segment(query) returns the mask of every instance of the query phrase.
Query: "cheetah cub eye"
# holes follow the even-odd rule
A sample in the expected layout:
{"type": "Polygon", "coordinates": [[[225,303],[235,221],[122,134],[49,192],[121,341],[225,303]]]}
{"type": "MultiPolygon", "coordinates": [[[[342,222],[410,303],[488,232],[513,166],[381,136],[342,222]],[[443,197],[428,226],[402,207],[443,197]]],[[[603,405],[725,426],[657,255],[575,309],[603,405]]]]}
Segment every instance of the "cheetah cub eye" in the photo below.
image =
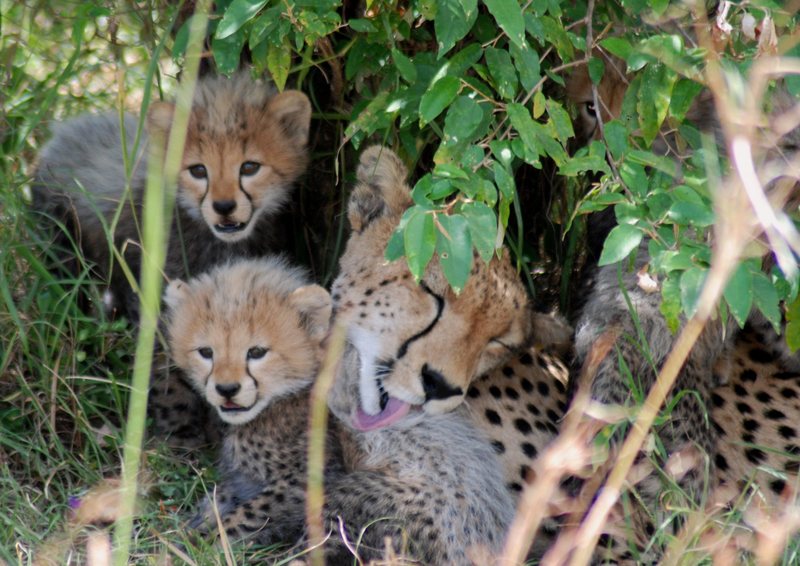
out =
{"type": "Polygon", "coordinates": [[[213,352],[212,348],[208,347],[201,347],[196,350],[199,355],[204,359],[209,360],[213,359],[213,352]]]}
{"type": "Polygon", "coordinates": [[[255,346],[248,349],[247,354],[247,360],[257,360],[262,358],[268,353],[269,349],[259,346],[255,346]]]}

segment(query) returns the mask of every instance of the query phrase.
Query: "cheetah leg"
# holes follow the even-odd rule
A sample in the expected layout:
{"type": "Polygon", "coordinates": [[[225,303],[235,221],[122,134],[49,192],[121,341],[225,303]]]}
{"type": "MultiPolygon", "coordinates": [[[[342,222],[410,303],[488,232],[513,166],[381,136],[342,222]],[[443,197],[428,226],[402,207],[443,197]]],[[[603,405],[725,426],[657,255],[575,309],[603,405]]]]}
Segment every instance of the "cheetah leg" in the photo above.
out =
{"type": "Polygon", "coordinates": [[[228,537],[239,540],[249,540],[264,545],[283,543],[294,544],[303,532],[305,513],[304,487],[300,486],[277,489],[240,474],[235,474],[226,478],[218,484],[214,493],[209,495],[202,503],[198,512],[190,522],[190,527],[197,529],[202,534],[207,535],[220,529],[215,515],[219,514],[222,529],[228,537]]]}
{"type": "MultiPolygon", "coordinates": [[[[414,553],[414,545],[423,540],[422,546],[427,549],[425,556],[418,557],[426,563],[465,563],[464,549],[448,548],[444,529],[454,529],[453,517],[448,518],[437,516],[435,488],[413,485],[379,473],[367,471],[358,471],[339,478],[328,490],[325,518],[333,535],[327,546],[327,558],[331,564],[352,563],[354,550],[364,561],[383,558],[386,548],[386,540],[390,540],[394,552],[403,554],[414,553]]],[[[440,513],[447,514],[445,509],[438,509],[440,513]]]]}

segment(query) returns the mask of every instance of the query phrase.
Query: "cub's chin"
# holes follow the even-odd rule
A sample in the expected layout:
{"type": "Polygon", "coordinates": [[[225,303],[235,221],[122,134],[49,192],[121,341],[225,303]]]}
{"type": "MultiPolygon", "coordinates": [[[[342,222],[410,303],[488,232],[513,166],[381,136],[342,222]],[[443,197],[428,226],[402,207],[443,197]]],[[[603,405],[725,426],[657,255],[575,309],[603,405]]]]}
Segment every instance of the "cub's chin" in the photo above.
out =
{"type": "Polygon", "coordinates": [[[251,235],[255,223],[255,219],[251,217],[248,221],[240,222],[229,220],[225,220],[221,221],[217,218],[210,220],[204,217],[204,220],[215,237],[220,240],[227,243],[233,243],[245,240],[251,235]]]}
{"type": "Polygon", "coordinates": [[[232,402],[228,402],[215,406],[218,414],[223,421],[229,424],[236,425],[242,425],[247,423],[254,419],[267,405],[269,401],[268,399],[260,399],[252,405],[247,408],[232,402]]]}

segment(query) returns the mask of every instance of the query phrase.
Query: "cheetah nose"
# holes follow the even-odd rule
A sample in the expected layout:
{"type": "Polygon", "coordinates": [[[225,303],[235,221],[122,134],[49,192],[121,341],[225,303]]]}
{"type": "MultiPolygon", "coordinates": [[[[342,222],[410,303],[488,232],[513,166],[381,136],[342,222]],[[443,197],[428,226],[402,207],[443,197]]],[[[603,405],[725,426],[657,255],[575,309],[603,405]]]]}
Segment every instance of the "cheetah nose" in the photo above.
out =
{"type": "Polygon", "coordinates": [[[426,401],[445,399],[452,396],[460,396],[464,394],[462,388],[449,384],[441,373],[429,367],[428,364],[424,364],[421,371],[422,384],[426,399],[426,401]]]}
{"type": "Polygon", "coordinates": [[[223,397],[227,399],[230,399],[236,395],[241,388],[240,384],[236,383],[227,383],[225,384],[216,384],[215,387],[216,391],[223,397]]]}
{"type": "Polygon", "coordinates": [[[227,215],[231,213],[236,207],[236,200],[221,200],[219,201],[213,201],[212,208],[218,213],[222,215],[227,215]]]}

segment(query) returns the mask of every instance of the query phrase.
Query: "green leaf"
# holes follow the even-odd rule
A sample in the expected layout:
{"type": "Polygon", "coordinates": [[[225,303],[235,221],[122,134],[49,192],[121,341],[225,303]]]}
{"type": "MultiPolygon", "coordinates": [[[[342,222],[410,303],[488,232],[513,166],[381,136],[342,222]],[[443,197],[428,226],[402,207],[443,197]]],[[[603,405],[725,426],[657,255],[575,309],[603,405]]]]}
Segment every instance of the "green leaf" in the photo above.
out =
{"type": "Polygon", "coordinates": [[[599,84],[604,74],[605,66],[601,58],[591,57],[587,64],[590,79],[595,85],[599,84]]]}
{"type": "Polygon", "coordinates": [[[529,91],[537,85],[541,78],[539,56],[535,50],[529,47],[524,49],[518,47],[514,44],[509,48],[523,88],[529,91]]]}
{"type": "Polygon", "coordinates": [[[463,145],[472,141],[477,130],[484,118],[484,112],[479,103],[469,96],[459,96],[455,101],[448,109],[445,119],[443,143],[449,146],[463,145]]]}
{"type": "Polygon", "coordinates": [[[707,269],[695,266],[689,269],[682,274],[680,280],[681,301],[684,312],[690,317],[696,312],[700,296],[707,274],[707,269]]]}
{"type": "Polygon", "coordinates": [[[753,271],[751,269],[752,277],[753,296],[755,305],[772,325],[777,333],[781,333],[781,319],[780,300],[777,290],[773,284],[765,274],[759,270],[753,271]]]}
{"type": "Polygon", "coordinates": [[[731,313],[741,328],[749,316],[753,301],[753,294],[752,275],[746,264],[739,264],[729,280],[724,291],[723,295],[729,307],[731,313]]]}
{"type": "Polygon", "coordinates": [[[266,5],[267,0],[234,0],[225,12],[216,30],[215,39],[224,39],[230,36],[236,32],[262,8],[266,5]]]}
{"type": "Polygon", "coordinates": [[[698,227],[704,227],[712,225],[714,222],[715,216],[710,206],[683,201],[673,203],[667,214],[668,218],[679,224],[691,224],[698,227]]]}
{"type": "Polygon", "coordinates": [[[551,99],[547,99],[546,106],[548,114],[555,128],[558,139],[565,143],[569,138],[574,136],[574,133],[570,116],[561,104],[551,99]]]}
{"type": "Polygon", "coordinates": [[[495,250],[495,244],[497,236],[497,219],[492,209],[480,202],[471,202],[463,205],[460,211],[467,220],[469,230],[473,245],[482,259],[487,263],[492,257],[495,250]]]}
{"type": "Polygon", "coordinates": [[[681,302],[680,286],[677,277],[670,276],[662,282],[661,288],[662,290],[662,301],[659,309],[661,313],[665,318],[668,328],[674,335],[679,328],[680,324],[681,302]]]}
{"type": "Polygon", "coordinates": [[[391,262],[396,260],[403,256],[405,252],[403,230],[398,227],[392,234],[385,250],[384,256],[387,261],[391,262]]]}
{"type": "Polygon", "coordinates": [[[643,73],[643,77],[639,92],[637,108],[639,115],[639,122],[645,142],[650,145],[656,137],[665,118],[669,107],[672,89],[677,78],[676,73],[661,63],[650,63],[643,73]]]}
{"type": "Polygon", "coordinates": [[[628,136],[627,129],[620,121],[615,119],[608,122],[604,125],[604,139],[614,160],[621,160],[628,147],[628,136]]]}
{"type": "Polygon", "coordinates": [[[518,85],[516,70],[513,65],[510,54],[506,51],[497,49],[492,47],[487,47],[485,53],[486,62],[490,73],[495,83],[498,93],[506,100],[510,100],[515,97],[518,85]]]}
{"type": "Polygon", "coordinates": [[[287,39],[279,46],[270,45],[267,52],[267,67],[274,82],[277,89],[282,92],[284,90],[291,64],[292,49],[287,39]]]}
{"type": "Polygon", "coordinates": [[[436,240],[436,233],[433,219],[433,215],[430,211],[417,207],[410,216],[403,232],[405,254],[409,268],[416,281],[420,280],[429,262],[433,256],[436,240]]]}
{"type": "Polygon", "coordinates": [[[397,227],[393,232],[387,245],[385,252],[385,257],[389,262],[394,261],[402,257],[405,253],[404,232],[410,218],[419,212],[419,208],[415,207],[411,207],[403,213],[397,227]]]}
{"type": "Polygon", "coordinates": [[[233,34],[221,39],[215,37],[212,41],[212,52],[218,69],[220,73],[228,75],[234,72],[238,69],[240,60],[240,55],[245,39],[244,30],[241,29],[233,34]]]}
{"type": "Polygon", "coordinates": [[[525,40],[525,24],[520,5],[518,0],[484,0],[485,5],[494,18],[498,25],[508,36],[512,43],[522,49],[527,47],[525,40]]]}
{"type": "Polygon", "coordinates": [[[436,216],[441,228],[436,233],[436,249],[438,253],[441,266],[446,278],[455,292],[460,293],[467,281],[472,266],[473,254],[468,222],[464,216],[456,214],[451,216],[443,215],[436,216]]]}
{"type": "Polygon", "coordinates": [[[517,132],[527,149],[537,157],[540,153],[536,134],[534,130],[533,120],[525,107],[518,103],[511,103],[507,105],[507,112],[510,122],[517,132]]]}
{"type": "Polygon", "coordinates": [[[372,21],[368,19],[350,19],[347,23],[351,29],[357,32],[362,33],[375,33],[379,30],[372,21]]]}
{"type": "Polygon", "coordinates": [[[433,173],[434,176],[445,179],[469,179],[469,175],[462,169],[456,165],[448,163],[444,163],[435,166],[433,173]]]}
{"type": "Polygon", "coordinates": [[[624,60],[627,60],[632,51],[633,48],[629,40],[622,37],[610,37],[600,41],[601,46],[612,54],[624,60]]]}
{"type": "Polygon", "coordinates": [[[434,82],[421,98],[419,110],[420,116],[420,126],[423,126],[437,117],[456,97],[460,88],[460,80],[452,76],[444,76],[434,82]]]}
{"type": "Polygon", "coordinates": [[[687,112],[695,98],[704,87],[700,84],[688,79],[681,78],[675,84],[672,91],[669,110],[671,115],[679,121],[683,121],[687,112]]]}
{"type": "Polygon", "coordinates": [[[599,266],[608,265],[620,261],[628,256],[631,252],[637,248],[643,237],[643,232],[634,226],[627,224],[620,224],[611,230],[604,244],[598,264],[599,266]]]}
{"type": "Polygon", "coordinates": [[[627,159],[634,163],[651,167],[673,177],[677,176],[677,167],[674,159],[669,158],[655,154],[649,151],[637,150],[632,150],[627,155],[627,159]]]}
{"type": "Polygon", "coordinates": [[[539,119],[544,113],[546,106],[546,99],[543,93],[539,90],[534,94],[533,101],[533,107],[532,114],[534,119],[539,119]]]}
{"type": "Polygon", "coordinates": [[[501,194],[505,199],[513,200],[516,193],[516,189],[514,179],[505,166],[500,163],[493,163],[493,170],[495,183],[501,194]]]}
{"type": "Polygon", "coordinates": [[[513,152],[508,141],[500,141],[494,140],[489,143],[492,154],[505,168],[509,168],[513,160],[513,152]]]}
{"type": "Polygon", "coordinates": [[[417,71],[413,63],[410,59],[397,49],[392,49],[391,51],[393,60],[402,78],[409,83],[414,83],[417,79],[417,71]]]}
{"type": "Polygon", "coordinates": [[[800,296],[798,296],[792,304],[788,307],[786,315],[787,322],[786,329],[786,339],[789,349],[794,352],[800,349],[800,296]]]}
{"type": "Polygon", "coordinates": [[[437,4],[434,22],[434,28],[439,50],[437,55],[438,59],[443,56],[461,39],[469,32],[476,20],[478,12],[477,7],[477,0],[438,0],[437,4]]]}

